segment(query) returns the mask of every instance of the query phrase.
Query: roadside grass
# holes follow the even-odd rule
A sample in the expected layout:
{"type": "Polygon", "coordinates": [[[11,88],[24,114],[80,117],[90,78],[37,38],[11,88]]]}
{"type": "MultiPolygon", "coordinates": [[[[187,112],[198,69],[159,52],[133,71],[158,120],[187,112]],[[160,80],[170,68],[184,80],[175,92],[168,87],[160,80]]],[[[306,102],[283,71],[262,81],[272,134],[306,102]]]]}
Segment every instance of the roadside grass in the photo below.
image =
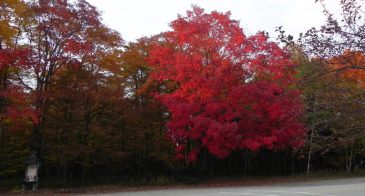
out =
{"type": "Polygon", "coordinates": [[[83,186],[73,186],[69,185],[65,186],[56,186],[49,182],[44,183],[40,187],[39,191],[35,192],[28,191],[23,192],[20,185],[16,185],[11,188],[5,189],[0,189],[0,194],[23,195],[56,195],[61,194],[65,195],[88,194],[95,194],[119,192],[141,191],[150,190],[172,189],[199,188],[224,187],[247,186],[274,185],[308,182],[312,182],[324,180],[346,179],[349,178],[365,177],[365,170],[358,171],[349,173],[341,171],[336,172],[322,171],[312,172],[307,175],[303,174],[284,176],[251,176],[247,177],[237,176],[209,177],[210,176],[196,177],[175,177],[163,175],[149,176],[137,178],[124,178],[117,182],[109,183],[91,184],[83,186]]]}

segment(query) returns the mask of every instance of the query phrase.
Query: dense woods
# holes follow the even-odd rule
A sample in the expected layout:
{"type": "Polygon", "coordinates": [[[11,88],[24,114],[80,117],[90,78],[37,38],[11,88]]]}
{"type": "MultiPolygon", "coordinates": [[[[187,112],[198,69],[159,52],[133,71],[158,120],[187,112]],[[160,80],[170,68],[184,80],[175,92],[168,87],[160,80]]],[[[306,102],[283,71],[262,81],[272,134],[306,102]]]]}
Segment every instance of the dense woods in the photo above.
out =
{"type": "Polygon", "coordinates": [[[208,13],[196,6],[170,23],[171,30],[151,37],[144,37],[134,42],[125,43],[120,34],[103,24],[99,11],[85,0],[68,1],[64,0],[0,0],[0,181],[2,185],[19,184],[24,176],[25,166],[24,161],[31,152],[35,152],[41,161],[40,174],[40,185],[84,185],[94,183],[125,182],[136,182],[141,183],[178,181],[189,182],[193,179],[214,176],[257,176],[292,175],[315,171],[342,171],[353,172],[364,168],[365,154],[365,90],[365,50],[365,26],[361,4],[355,0],[341,0],[342,18],[336,18],[325,8],[325,2],[321,1],[327,21],[320,29],[311,28],[296,40],[285,32],[285,27],[278,27],[279,36],[277,40],[271,40],[265,31],[247,36],[229,13],[212,12],[208,13]]]}

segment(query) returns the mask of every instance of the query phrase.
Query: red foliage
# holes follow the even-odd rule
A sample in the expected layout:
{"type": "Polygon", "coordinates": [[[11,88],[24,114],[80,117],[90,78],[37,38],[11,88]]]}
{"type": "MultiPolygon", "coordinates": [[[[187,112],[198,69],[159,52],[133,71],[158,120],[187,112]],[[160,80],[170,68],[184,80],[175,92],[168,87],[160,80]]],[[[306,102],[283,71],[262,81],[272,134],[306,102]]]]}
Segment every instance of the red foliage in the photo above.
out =
{"type": "Polygon", "coordinates": [[[162,43],[154,47],[150,54],[150,62],[154,69],[150,79],[160,81],[165,92],[157,93],[156,97],[166,106],[170,113],[171,118],[167,125],[169,138],[177,145],[177,157],[195,161],[199,150],[206,148],[214,155],[220,158],[228,156],[231,151],[238,149],[248,149],[256,152],[259,148],[278,149],[288,147],[299,147],[302,143],[305,130],[299,119],[302,114],[302,105],[299,92],[289,87],[295,82],[293,66],[289,59],[289,55],[276,44],[267,40],[263,32],[246,38],[238,22],[230,19],[230,13],[223,14],[218,12],[207,14],[200,8],[194,6],[193,11],[189,11],[186,17],[180,17],[171,23],[172,31],[165,33],[162,43]]]}
{"type": "Polygon", "coordinates": [[[11,67],[12,66],[22,66],[26,64],[27,58],[29,51],[25,49],[0,49],[0,72],[7,68],[11,67]]]}
{"type": "Polygon", "coordinates": [[[20,127],[24,125],[22,122],[28,122],[30,121],[36,124],[38,123],[37,112],[29,104],[27,98],[28,94],[26,93],[25,89],[15,82],[11,81],[9,75],[11,75],[14,69],[19,69],[28,65],[29,49],[0,49],[0,79],[1,83],[0,90],[0,100],[4,104],[0,105],[0,106],[5,108],[0,108],[0,121],[6,120],[12,122],[10,127],[20,127]]]}

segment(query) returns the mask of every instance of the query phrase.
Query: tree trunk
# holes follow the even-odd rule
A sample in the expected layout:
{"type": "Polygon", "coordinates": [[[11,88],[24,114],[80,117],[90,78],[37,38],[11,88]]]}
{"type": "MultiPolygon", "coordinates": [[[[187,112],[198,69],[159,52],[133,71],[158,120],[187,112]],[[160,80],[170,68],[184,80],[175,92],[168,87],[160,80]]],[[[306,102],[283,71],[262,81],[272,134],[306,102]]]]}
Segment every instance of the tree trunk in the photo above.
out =
{"type": "Polygon", "coordinates": [[[32,133],[30,141],[30,149],[33,151],[37,152],[38,159],[39,157],[40,159],[42,150],[41,147],[41,143],[42,143],[41,139],[42,137],[41,128],[39,124],[33,124],[32,133]]]}
{"type": "Polygon", "coordinates": [[[3,145],[4,141],[2,131],[2,125],[0,120],[0,148],[2,148],[4,144],[3,145]]]}
{"type": "Polygon", "coordinates": [[[353,151],[351,146],[350,152],[346,157],[346,169],[347,173],[350,173],[352,168],[353,151]]]}
{"type": "Polygon", "coordinates": [[[310,171],[311,163],[311,159],[313,148],[312,150],[313,146],[313,137],[315,130],[315,123],[316,107],[316,102],[314,94],[313,96],[313,109],[312,124],[310,136],[309,143],[309,149],[307,163],[307,169],[306,174],[308,175],[310,171]]]}
{"type": "Polygon", "coordinates": [[[294,177],[295,173],[295,156],[294,152],[291,152],[291,158],[292,162],[291,167],[291,173],[294,177]]]}
{"type": "Polygon", "coordinates": [[[63,180],[64,184],[67,184],[68,168],[68,164],[65,160],[64,162],[62,170],[62,172],[63,180]]]}

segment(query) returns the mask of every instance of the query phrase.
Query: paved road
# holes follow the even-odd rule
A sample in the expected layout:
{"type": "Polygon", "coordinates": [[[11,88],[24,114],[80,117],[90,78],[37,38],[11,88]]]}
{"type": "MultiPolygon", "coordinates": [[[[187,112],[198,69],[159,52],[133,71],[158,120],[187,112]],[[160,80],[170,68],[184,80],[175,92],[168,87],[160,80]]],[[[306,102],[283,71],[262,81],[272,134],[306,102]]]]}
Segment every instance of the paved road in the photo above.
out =
{"type": "Polygon", "coordinates": [[[119,193],[105,194],[102,196],[365,196],[365,178],[356,178],[354,179],[349,179],[325,181],[321,181],[308,183],[300,183],[266,186],[239,187],[219,188],[205,188],[183,189],[157,190],[151,191],[131,192],[119,193]]]}

